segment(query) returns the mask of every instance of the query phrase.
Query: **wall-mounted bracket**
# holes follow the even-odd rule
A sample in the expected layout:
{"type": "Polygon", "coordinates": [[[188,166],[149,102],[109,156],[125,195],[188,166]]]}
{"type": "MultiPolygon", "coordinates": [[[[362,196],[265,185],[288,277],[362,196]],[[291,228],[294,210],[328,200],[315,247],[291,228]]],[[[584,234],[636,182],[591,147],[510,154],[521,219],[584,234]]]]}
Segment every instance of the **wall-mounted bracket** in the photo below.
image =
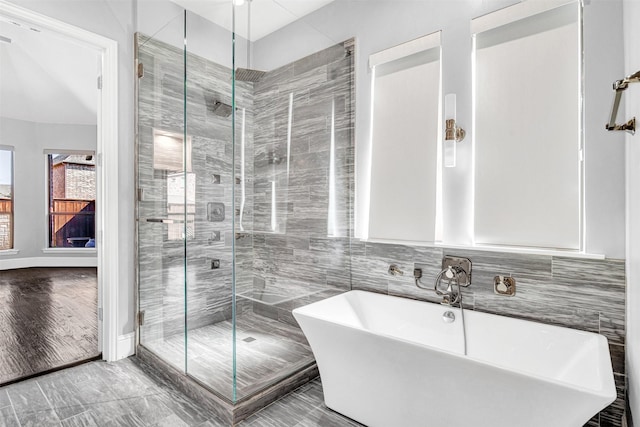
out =
{"type": "Polygon", "coordinates": [[[626,131],[631,133],[632,135],[635,134],[636,124],[636,118],[634,117],[627,122],[627,123],[619,125],[614,124],[612,127],[609,123],[605,126],[608,131],[626,131]]]}
{"type": "Polygon", "coordinates": [[[640,70],[634,74],[628,76],[621,80],[617,80],[613,85],[613,89],[615,92],[615,96],[612,108],[611,116],[609,121],[606,125],[606,129],[609,131],[626,131],[632,134],[635,134],[635,127],[636,119],[634,117],[623,124],[619,125],[615,123],[623,91],[627,89],[629,83],[633,83],[640,82],[640,70]]]}

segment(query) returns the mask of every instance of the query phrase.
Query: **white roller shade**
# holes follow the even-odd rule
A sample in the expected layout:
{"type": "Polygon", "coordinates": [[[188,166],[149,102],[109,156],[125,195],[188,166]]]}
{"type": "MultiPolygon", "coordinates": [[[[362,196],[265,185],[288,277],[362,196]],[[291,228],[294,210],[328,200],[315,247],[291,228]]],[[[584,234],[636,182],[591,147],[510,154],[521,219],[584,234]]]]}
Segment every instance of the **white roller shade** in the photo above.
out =
{"type": "Polygon", "coordinates": [[[369,219],[369,239],[431,242],[435,241],[436,201],[438,174],[438,152],[440,93],[440,56],[439,33],[437,33],[437,43],[431,43],[435,36],[425,42],[412,41],[410,46],[398,46],[394,48],[407,56],[388,50],[372,56],[370,62],[375,65],[372,141],[371,191],[369,219]],[[421,45],[425,50],[414,48],[421,45]]]}
{"type": "MultiPolygon", "coordinates": [[[[573,3],[545,10],[499,26],[472,24],[472,28],[489,28],[475,35],[475,243],[490,244],[568,249],[581,249],[581,176],[580,37],[580,4],[573,3]]],[[[522,10],[531,1],[514,6],[513,16],[520,17],[522,10]]],[[[508,8],[499,11],[503,22],[509,14],[508,8]]],[[[479,18],[485,22],[491,22],[491,15],[479,18]]]]}

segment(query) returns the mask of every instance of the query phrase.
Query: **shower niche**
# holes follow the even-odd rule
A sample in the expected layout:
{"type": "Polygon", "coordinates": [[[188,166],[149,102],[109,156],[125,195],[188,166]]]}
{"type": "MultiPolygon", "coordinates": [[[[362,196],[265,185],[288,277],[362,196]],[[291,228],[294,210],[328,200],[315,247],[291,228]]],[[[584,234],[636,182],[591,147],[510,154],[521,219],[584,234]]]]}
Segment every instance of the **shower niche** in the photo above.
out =
{"type": "MultiPolygon", "coordinates": [[[[136,57],[144,72],[137,82],[137,250],[138,308],[145,322],[138,326],[138,356],[168,372],[193,395],[205,396],[214,410],[233,423],[318,374],[311,350],[290,311],[299,306],[350,290],[350,244],[353,231],[354,146],[354,40],[327,43],[327,47],[260,68],[268,71],[253,74],[245,58],[256,55],[257,41],[248,41],[243,31],[232,32],[199,15],[175,6],[175,18],[159,23],[147,18],[154,35],[136,34],[136,57]],[[233,66],[246,69],[234,74],[233,66]]],[[[218,10],[246,23],[248,6],[234,6],[229,2],[218,10]]],[[[272,60],[287,46],[261,44],[272,60]]]]}

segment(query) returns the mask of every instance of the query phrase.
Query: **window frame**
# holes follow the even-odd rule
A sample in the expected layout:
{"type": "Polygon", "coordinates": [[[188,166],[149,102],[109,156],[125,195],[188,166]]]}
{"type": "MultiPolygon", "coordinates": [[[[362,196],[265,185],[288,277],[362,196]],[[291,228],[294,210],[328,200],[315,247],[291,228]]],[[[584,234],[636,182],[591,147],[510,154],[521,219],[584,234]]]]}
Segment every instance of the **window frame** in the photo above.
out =
{"type": "Polygon", "coordinates": [[[46,227],[44,247],[46,251],[78,251],[90,253],[95,251],[95,247],[75,246],[52,246],[53,238],[53,215],[65,215],[65,213],[56,212],[52,212],[53,207],[52,202],[54,198],[53,184],[52,180],[53,176],[52,160],[54,155],[72,155],[93,156],[94,160],[95,186],[94,190],[95,194],[93,201],[94,207],[93,213],[83,215],[92,215],[94,224],[93,237],[89,236],[84,236],[95,241],[97,230],[97,194],[98,188],[97,178],[98,180],[97,162],[95,158],[96,154],[94,150],[88,149],[69,150],[67,149],[49,149],[44,150],[45,168],[45,180],[44,184],[45,188],[44,200],[45,206],[45,219],[46,227]]]}
{"type": "Polygon", "coordinates": [[[4,248],[0,248],[0,252],[5,252],[15,251],[15,149],[13,146],[5,145],[0,145],[0,150],[10,152],[10,196],[11,194],[10,202],[10,208],[9,212],[0,212],[4,214],[9,213],[9,247],[4,248]]]}

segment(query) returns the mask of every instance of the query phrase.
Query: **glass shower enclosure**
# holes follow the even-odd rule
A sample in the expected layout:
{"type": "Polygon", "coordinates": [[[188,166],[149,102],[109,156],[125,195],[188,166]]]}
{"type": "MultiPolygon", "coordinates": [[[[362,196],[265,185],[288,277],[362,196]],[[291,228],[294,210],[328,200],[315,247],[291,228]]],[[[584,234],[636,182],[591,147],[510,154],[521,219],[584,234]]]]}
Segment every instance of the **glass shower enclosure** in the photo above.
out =
{"type": "Polygon", "coordinates": [[[351,289],[350,256],[353,227],[354,155],[354,40],[334,40],[312,26],[313,14],[288,9],[289,23],[277,25],[258,0],[241,2],[205,1],[139,1],[136,43],[137,71],[137,127],[136,150],[137,188],[137,256],[139,327],[139,345],[231,404],[248,398],[313,365],[313,353],[290,311],[295,308],[351,289]],[[283,38],[279,33],[285,26],[295,26],[301,38],[283,38]]]}

